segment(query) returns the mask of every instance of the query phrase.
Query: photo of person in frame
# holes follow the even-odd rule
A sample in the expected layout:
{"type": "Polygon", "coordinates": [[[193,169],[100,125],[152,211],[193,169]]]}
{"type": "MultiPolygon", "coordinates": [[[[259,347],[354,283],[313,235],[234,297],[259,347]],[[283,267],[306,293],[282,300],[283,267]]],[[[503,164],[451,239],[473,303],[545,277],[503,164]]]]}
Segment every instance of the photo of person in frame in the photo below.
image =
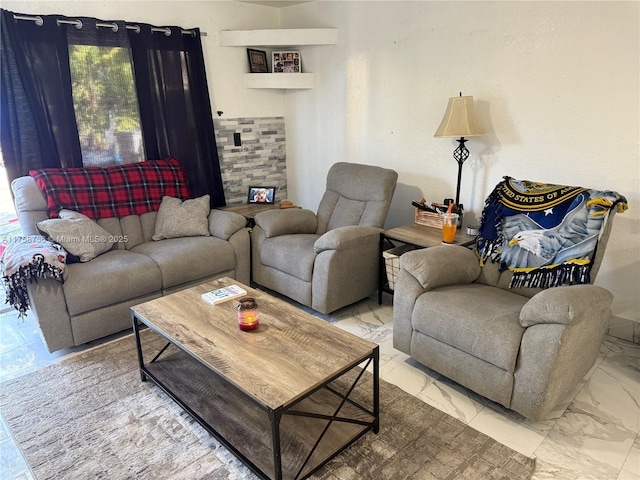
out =
{"type": "Polygon", "coordinates": [[[267,204],[274,203],[275,188],[271,187],[250,187],[248,198],[248,203],[265,203],[267,204]]]}

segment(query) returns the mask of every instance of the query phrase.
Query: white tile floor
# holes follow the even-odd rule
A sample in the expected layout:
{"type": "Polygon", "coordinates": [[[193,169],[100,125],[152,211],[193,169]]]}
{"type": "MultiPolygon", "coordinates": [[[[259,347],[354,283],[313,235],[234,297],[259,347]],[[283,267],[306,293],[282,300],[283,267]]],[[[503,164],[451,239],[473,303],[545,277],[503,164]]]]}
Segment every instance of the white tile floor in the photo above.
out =
{"type": "MultiPolygon", "coordinates": [[[[539,480],[554,479],[566,480],[591,479],[614,480],[640,480],[640,345],[609,337],[605,339],[597,363],[569,398],[564,399],[547,420],[539,422],[531,422],[479,396],[425,368],[392,347],[392,308],[387,295],[381,306],[372,298],[323,318],[346,330],[375,342],[381,346],[381,377],[504,444],[528,456],[538,458],[534,478],[539,480]]],[[[0,381],[20,376],[72,354],[77,348],[49,354],[40,339],[32,319],[19,320],[14,312],[0,314],[0,381]]],[[[8,480],[33,478],[20,452],[15,445],[3,420],[0,432],[0,478],[8,480]]]]}

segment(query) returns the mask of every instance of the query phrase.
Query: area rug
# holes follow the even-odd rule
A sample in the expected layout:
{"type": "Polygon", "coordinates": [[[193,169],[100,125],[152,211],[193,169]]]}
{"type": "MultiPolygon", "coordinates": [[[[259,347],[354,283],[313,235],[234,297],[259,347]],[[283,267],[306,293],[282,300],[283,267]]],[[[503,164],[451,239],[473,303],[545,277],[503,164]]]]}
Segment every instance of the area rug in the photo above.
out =
{"type": "MultiPolygon", "coordinates": [[[[133,337],[128,336],[84,352],[28,375],[0,384],[0,410],[37,479],[172,479],[256,479],[255,475],[151,382],[141,382],[133,337]]],[[[381,426],[379,434],[368,433],[314,474],[311,478],[328,480],[429,479],[513,480],[531,478],[535,462],[386,382],[380,381],[381,426]]]]}

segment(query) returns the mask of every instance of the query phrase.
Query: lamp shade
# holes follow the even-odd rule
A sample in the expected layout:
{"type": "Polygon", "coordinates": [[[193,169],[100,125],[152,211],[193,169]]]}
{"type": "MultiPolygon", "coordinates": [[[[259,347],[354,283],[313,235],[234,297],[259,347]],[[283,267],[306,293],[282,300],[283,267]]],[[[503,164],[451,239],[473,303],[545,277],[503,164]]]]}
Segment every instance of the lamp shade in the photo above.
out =
{"type": "Polygon", "coordinates": [[[484,131],[481,127],[476,114],[473,98],[472,96],[449,97],[447,108],[441,123],[433,137],[466,137],[483,135],[484,131]]]}

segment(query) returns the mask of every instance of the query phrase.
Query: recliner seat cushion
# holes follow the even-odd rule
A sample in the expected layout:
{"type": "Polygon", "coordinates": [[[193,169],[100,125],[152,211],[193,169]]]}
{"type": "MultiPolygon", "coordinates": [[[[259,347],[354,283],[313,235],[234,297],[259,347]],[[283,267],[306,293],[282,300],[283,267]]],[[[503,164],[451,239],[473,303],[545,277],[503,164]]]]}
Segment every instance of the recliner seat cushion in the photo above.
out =
{"type": "Polygon", "coordinates": [[[514,371],[522,337],[525,330],[519,323],[519,314],[528,298],[503,290],[478,284],[444,287],[428,292],[418,297],[413,312],[412,325],[414,330],[490,363],[509,372],[514,371]]]}
{"type": "Polygon", "coordinates": [[[75,315],[121,302],[161,290],[161,279],[159,267],[152,259],[146,256],[124,250],[112,250],[101,255],[87,263],[79,263],[67,265],[63,287],[69,313],[75,315]]]}
{"type": "Polygon", "coordinates": [[[165,289],[210,276],[214,272],[222,272],[234,269],[237,263],[233,246],[228,242],[212,236],[205,237],[190,237],[160,240],[141,244],[130,251],[145,255],[157,264],[161,274],[161,287],[165,289]]]}
{"type": "Polygon", "coordinates": [[[307,282],[312,280],[313,269],[316,256],[313,248],[315,241],[321,236],[314,234],[295,234],[293,235],[283,235],[276,237],[265,239],[261,247],[260,256],[260,260],[263,265],[271,267],[307,282]]]}

